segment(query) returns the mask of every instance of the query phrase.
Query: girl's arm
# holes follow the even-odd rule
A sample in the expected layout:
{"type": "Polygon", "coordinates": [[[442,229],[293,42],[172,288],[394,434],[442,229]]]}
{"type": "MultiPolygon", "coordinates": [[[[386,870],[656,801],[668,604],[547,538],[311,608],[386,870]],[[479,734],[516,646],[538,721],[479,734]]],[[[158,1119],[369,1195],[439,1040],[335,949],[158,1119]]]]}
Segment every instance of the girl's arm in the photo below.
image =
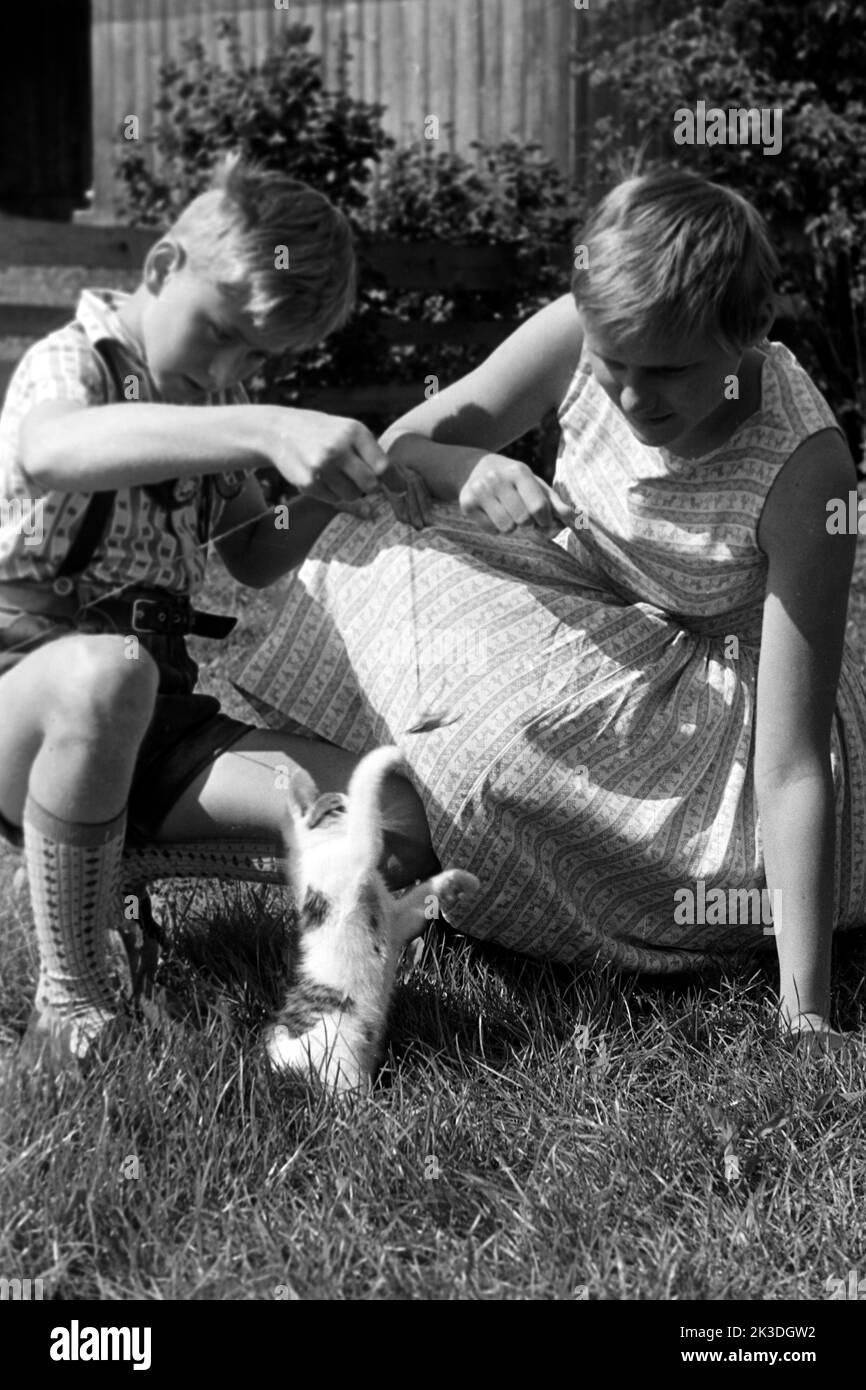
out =
{"type": "Polygon", "coordinates": [[[401,417],[379,440],[391,458],[415,468],[422,476],[434,497],[454,502],[479,462],[498,453],[537,424],[562,401],[580,356],[582,332],[573,298],[569,292],[545,307],[510,335],[478,368],[401,417]]]}
{"type": "Polygon", "coordinates": [[[799,1014],[813,1014],[813,1022],[828,1021],[830,1005],[830,965],[834,902],[835,813],[830,758],[831,727],[844,642],[848,595],[856,538],[827,533],[827,502],[833,498],[846,498],[857,482],[853,461],[840,434],[830,428],[806,441],[789,460],[771,488],[759,523],[758,540],[769,561],[757,691],[754,773],[763,842],[767,884],[781,908],[781,924],[776,931],[783,1023],[793,1023],[799,1014]]]}

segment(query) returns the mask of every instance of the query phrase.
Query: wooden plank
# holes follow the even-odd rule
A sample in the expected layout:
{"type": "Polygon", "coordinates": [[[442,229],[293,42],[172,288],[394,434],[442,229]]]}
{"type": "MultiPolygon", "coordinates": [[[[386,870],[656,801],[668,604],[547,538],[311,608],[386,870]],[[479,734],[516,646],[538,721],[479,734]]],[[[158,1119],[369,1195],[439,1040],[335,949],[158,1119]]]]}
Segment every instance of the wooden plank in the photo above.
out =
{"type": "Polygon", "coordinates": [[[365,60],[366,50],[362,8],[364,0],[347,0],[344,11],[348,48],[352,58],[348,66],[349,94],[356,100],[365,100],[365,60]]]}
{"type": "Polygon", "coordinates": [[[474,159],[474,153],[468,148],[471,142],[479,138],[477,91],[481,80],[482,56],[477,47],[477,0],[461,0],[460,6],[452,9],[451,52],[449,56],[452,75],[452,95],[455,144],[468,159],[474,159]]]}
{"type": "Polygon", "coordinates": [[[559,22],[560,34],[557,40],[556,91],[559,109],[554,148],[547,150],[556,161],[559,171],[568,179],[573,179],[574,163],[574,139],[575,121],[574,98],[575,92],[572,72],[580,21],[583,11],[562,7],[559,22]]]}
{"type": "Polygon", "coordinates": [[[394,419],[425,400],[425,387],[422,380],[417,384],[400,383],[388,385],[348,388],[322,388],[304,394],[299,402],[300,407],[357,418],[367,415],[378,415],[394,419]]]}
{"type": "Polygon", "coordinates": [[[521,138],[526,141],[544,141],[544,93],[550,80],[549,73],[545,67],[544,36],[544,12],[527,1],[523,0],[522,19],[521,103],[523,111],[521,138]]]}
{"type": "Polygon", "coordinates": [[[423,118],[426,113],[424,94],[426,77],[424,52],[425,40],[425,7],[422,1],[412,0],[401,7],[403,18],[403,80],[404,98],[402,117],[404,139],[415,143],[423,137],[423,118]]]}
{"type": "MultiPolygon", "coordinates": [[[[520,320],[453,320],[439,323],[411,322],[398,319],[384,320],[379,330],[383,338],[390,343],[404,345],[445,344],[459,346],[496,346],[518,327],[520,320]]],[[[0,322],[2,322],[2,306],[0,306],[0,322]]]]}
{"type": "Polygon", "coordinates": [[[451,149],[453,134],[446,128],[452,117],[450,106],[455,75],[453,68],[453,54],[450,47],[450,0],[438,0],[431,12],[429,8],[425,16],[425,51],[421,60],[426,76],[425,97],[423,116],[437,116],[439,123],[439,132],[437,140],[426,140],[422,129],[419,144],[435,155],[451,149]]]}
{"type": "Polygon", "coordinates": [[[18,364],[18,360],[0,359],[0,403],[4,399],[9,383],[18,364]]]}
{"type": "Polygon", "coordinates": [[[359,246],[359,256],[392,287],[426,289],[459,288],[479,291],[501,289],[503,277],[514,273],[514,261],[507,247],[452,243],[380,241],[359,246]]]}
{"type": "Polygon", "coordinates": [[[503,17],[502,98],[503,120],[498,138],[502,140],[511,137],[520,140],[527,140],[527,101],[525,75],[528,58],[524,50],[525,38],[525,20],[523,0],[506,0],[503,17]]]}
{"type": "Polygon", "coordinates": [[[74,317],[74,304],[63,307],[49,305],[9,304],[0,304],[0,337],[39,338],[53,331],[74,317]]]}
{"type": "Polygon", "coordinates": [[[95,267],[114,269],[139,269],[147,251],[159,234],[152,229],[55,223],[33,219],[0,217],[0,264],[16,266],[35,265],[53,265],[95,267]]]}
{"type": "MultiPolygon", "coordinates": [[[[158,234],[155,229],[58,223],[0,216],[0,265],[55,265],[125,269],[138,269],[158,234]]],[[[513,272],[514,262],[509,247],[441,242],[404,242],[388,240],[359,244],[359,256],[389,283],[403,288],[434,289],[448,286],[480,291],[500,288],[503,276],[513,272]]]]}
{"type": "Polygon", "coordinates": [[[111,207],[113,198],[113,147],[114,143],[115,77],[113,57],[113,29],[111,0],[94,0],[91,28],[90,57],[92,75],[92,113],[91,124],[93,155],[93,198],[92,209],[96,216],[104,217],[111,207]]]}
{"type": "MultiPolygon", "coordinates": [[[[444,322],[415,322],[396,319],[385,319],[378,330],[384,340],[392,344],[407,346],[431,344],[451,344],[461,346],[495,346],[518,326],[519,320],[471,320],[461,319],[444,322]]],[[[75,314],[74,304],[56,305],[13,303],[0,303],[0,337],[39,338],[68,322],[75,314]]]]}

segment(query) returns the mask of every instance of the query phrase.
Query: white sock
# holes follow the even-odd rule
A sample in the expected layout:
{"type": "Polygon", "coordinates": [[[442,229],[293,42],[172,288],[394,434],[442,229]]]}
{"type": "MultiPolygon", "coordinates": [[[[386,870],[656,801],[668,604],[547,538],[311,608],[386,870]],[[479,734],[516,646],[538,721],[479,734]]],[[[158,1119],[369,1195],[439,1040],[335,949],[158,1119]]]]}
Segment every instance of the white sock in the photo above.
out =
{"type": "Polygon", "coordinates": [[[69,822],[50,814],[30,796],[25,806],[23,822],[25,855],[40,958],[36,1003],[37,1011],[48,1009],[52,1025],[62,1026],[66,1044],[74,1057],[85,1057],[91,1043],[115,1014],[118,993],[111,983],[107,962],[108,922],[122,884],[120,874],[126,822],[126,810],[108,822],[94,825],[69,822]]]}

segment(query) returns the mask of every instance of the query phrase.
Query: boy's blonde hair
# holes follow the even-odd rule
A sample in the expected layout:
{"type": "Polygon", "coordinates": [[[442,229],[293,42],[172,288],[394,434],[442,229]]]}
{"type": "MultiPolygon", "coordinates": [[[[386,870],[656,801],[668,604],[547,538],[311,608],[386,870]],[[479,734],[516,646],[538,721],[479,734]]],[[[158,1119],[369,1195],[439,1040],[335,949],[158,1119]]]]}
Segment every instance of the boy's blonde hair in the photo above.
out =
{"type": "Polygon", "coordinates": [[[616,186],[593,211],[582,235],[588,265],[573,272],[572,291],[578,308],[617,340],[672,343],[700,334],[728,350],[740,351],[758,340],[766,328],[764,317],[768,301],[773,304],[779,267],[762,217],[744,197],[695,174],[670,168],[633,176],[616,186]]]}
{"type": "Polygon", "coordinates": [[[259,330],[282,340],[286,351],[298,351],[318,343],[347,320],[355,303],[357,270],[351,230],[345,216],[323,195],[299,180],[241,159],[237,154],[226,157],[215,173],[213,187],[192,200],[166,234],[182,244],[192,269],[218,286],[259,330]]]}

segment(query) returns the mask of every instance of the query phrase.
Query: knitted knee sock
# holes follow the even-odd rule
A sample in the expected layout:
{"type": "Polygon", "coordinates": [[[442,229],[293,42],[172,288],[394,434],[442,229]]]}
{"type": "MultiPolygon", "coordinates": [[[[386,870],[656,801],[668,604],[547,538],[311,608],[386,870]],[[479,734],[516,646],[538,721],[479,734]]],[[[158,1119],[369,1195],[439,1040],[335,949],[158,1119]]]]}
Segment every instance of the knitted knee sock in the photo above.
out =
{"type": "Polygon", "coordinates": [[[40,957],[36,1007],[54,1029],[60,1028],[68,1051],[80,1060],[113,1015],[118,997],[107,974],[106,956],[108,923],[120,889],[120,870],[126,819],[125,811],[106,824],[73,824],[47,812],[30,796],[25,806],[23,823],[25,854],[40,957]]]}

